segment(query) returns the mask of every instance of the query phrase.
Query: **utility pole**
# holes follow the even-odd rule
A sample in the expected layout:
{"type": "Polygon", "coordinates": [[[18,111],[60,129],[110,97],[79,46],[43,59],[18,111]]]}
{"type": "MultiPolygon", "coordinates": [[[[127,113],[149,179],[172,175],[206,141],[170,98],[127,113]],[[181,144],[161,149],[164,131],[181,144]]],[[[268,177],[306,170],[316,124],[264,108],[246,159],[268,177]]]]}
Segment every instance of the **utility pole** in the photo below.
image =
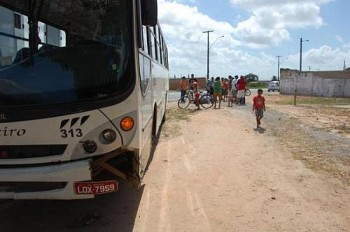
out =
{"type": "Polygon", "coordinates": [[[302,71],[302,44],[303,42],[307,42],[310,40],[303,40],[301,37],[300,40],[300,59],[299,74],[297,78],[296,79],[295,87],[294,96],[294,106],[296,106],[297,90],[298,79],[301,77],[302,71]]]}
{"type": "Polygon", "coordinates": [[[344,59],[343,70],[344,72],[346,69],[346,59],[344,59]]]}
{"type": "Polygon", "coordinates": [[[280,57],[283,57],[279,55],[280,56],[276,56],[278,59],[278,71],[277,80],[280,81],[280,57]]]}
{"type": "Polygon", "coordinates": [[[213,32],[213,30],[209,30],[207,31],[203,31],[203,33],[207,33],[207,78],[209,78],[209,71],[210,73],[209,66],[209,56],[210,44],[210,40],[209,33],[213,32]]]}

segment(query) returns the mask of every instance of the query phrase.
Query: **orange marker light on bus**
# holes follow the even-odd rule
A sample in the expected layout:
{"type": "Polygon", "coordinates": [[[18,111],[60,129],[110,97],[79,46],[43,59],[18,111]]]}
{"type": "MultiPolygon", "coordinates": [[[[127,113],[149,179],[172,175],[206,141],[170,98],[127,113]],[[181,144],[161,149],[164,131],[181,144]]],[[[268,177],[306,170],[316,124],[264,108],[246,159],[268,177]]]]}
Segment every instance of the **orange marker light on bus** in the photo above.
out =
{"type": "Polygon", "coordinates": [[[131,130],[132,129],[134,125],[134,121],[133,118],[129,117],[126,117],[122,119],[120,123],[120,125],[122,129],[122,130],[127,131],[131,130]]]}

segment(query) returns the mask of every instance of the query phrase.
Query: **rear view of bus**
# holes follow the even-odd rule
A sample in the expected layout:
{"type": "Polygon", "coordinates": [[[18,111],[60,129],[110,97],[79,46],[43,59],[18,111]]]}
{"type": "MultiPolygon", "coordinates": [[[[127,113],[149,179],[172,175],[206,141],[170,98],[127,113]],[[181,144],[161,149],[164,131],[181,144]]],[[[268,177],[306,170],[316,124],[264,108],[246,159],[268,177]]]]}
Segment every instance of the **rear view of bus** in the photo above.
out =
{"type": "MultiPolygon", "coordinates": [[[[0,199],[77,199],[92,198],[97,195],[117,191],[119,182],[124,181],[133,186],[138,186],[149,161],[151,140],[158,130],[160,125],[159,119],[164,116],[167,87],[167,77],[167,67],[150,59],[149,68],[140,62],[143,48],[143,31],[147,28],[157,26],[157,0],[130,0],[0,0],[0,199]],[[157,86],[159,94],[153,89],[147,97],[142,90],[145,69],[150,70],[147,78],[150,87],[157,86]],[[152,68],[156,66],[160,70],[155,80],[152,68]],[[147,115],[150,120],[145,120],[144,112],[152,112],[147,115]],[[164,84],[160,88],[157,83],[164,84]]],[[[162,49],[166,51],[165,43],[162,39],[162,49]]]]}

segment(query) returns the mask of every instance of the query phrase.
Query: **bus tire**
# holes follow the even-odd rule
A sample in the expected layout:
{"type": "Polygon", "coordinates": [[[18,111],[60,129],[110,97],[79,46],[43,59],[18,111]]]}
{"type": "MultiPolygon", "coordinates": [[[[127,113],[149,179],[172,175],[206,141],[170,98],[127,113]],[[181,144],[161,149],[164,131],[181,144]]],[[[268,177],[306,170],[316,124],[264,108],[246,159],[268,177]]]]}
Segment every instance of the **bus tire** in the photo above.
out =
{"type": "Polygon", "coordinates": [[[161,124],[163,125],[165,123],[166,119],[166,111],[165,109],[162,119],[161,124]]]}
{"type": "Polygon", "coordinates": [[[167,107],[168,97],[168,93],[166,93],[166,95],[165,100],[166,98],[164,105],[164,113],[162,119],[162,125],[165,123],[166,119],[167,107]]]}
{"type": "Polygon", "coordinates": [[[154,105],[153,115],[152,126],[152,141],[154,141],[156,137],[157,133],[157,128],[156,130],[157,126],[157,107],[158,106],[154,105]]]}

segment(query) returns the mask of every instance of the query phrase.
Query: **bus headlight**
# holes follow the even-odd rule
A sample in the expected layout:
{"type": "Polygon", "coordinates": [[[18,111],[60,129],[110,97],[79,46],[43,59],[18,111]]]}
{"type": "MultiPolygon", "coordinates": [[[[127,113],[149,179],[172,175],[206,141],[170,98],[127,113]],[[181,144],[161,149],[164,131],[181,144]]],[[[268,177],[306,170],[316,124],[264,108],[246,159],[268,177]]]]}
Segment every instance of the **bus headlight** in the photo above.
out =
{"type": "Polygon", "coordinates": [[[115,141],[116,137],[116,132],[114,130],[110,129],[107,129],[102,132],[102,136],[105,141],[109,143],[113,143],[111,142],[115,141]]]}
{"type": "Polygon", "coordinates": [[[84,141],[83,144],[82,142],[83,148],[87,153],[93,153],[97,150],[97,146],[96,142],[95,142],[91,140],[86,140],[88,141],[84,141]]]}
{"type": "Polygon", "coordinates": [[[132,118],[128,116],[126,117],[125,117],[121,120],[120,125],[122,129],[122,130],[126,131],[130,131],[133,127],[134,126],[134,122],[133,118],[132,118]]]}

